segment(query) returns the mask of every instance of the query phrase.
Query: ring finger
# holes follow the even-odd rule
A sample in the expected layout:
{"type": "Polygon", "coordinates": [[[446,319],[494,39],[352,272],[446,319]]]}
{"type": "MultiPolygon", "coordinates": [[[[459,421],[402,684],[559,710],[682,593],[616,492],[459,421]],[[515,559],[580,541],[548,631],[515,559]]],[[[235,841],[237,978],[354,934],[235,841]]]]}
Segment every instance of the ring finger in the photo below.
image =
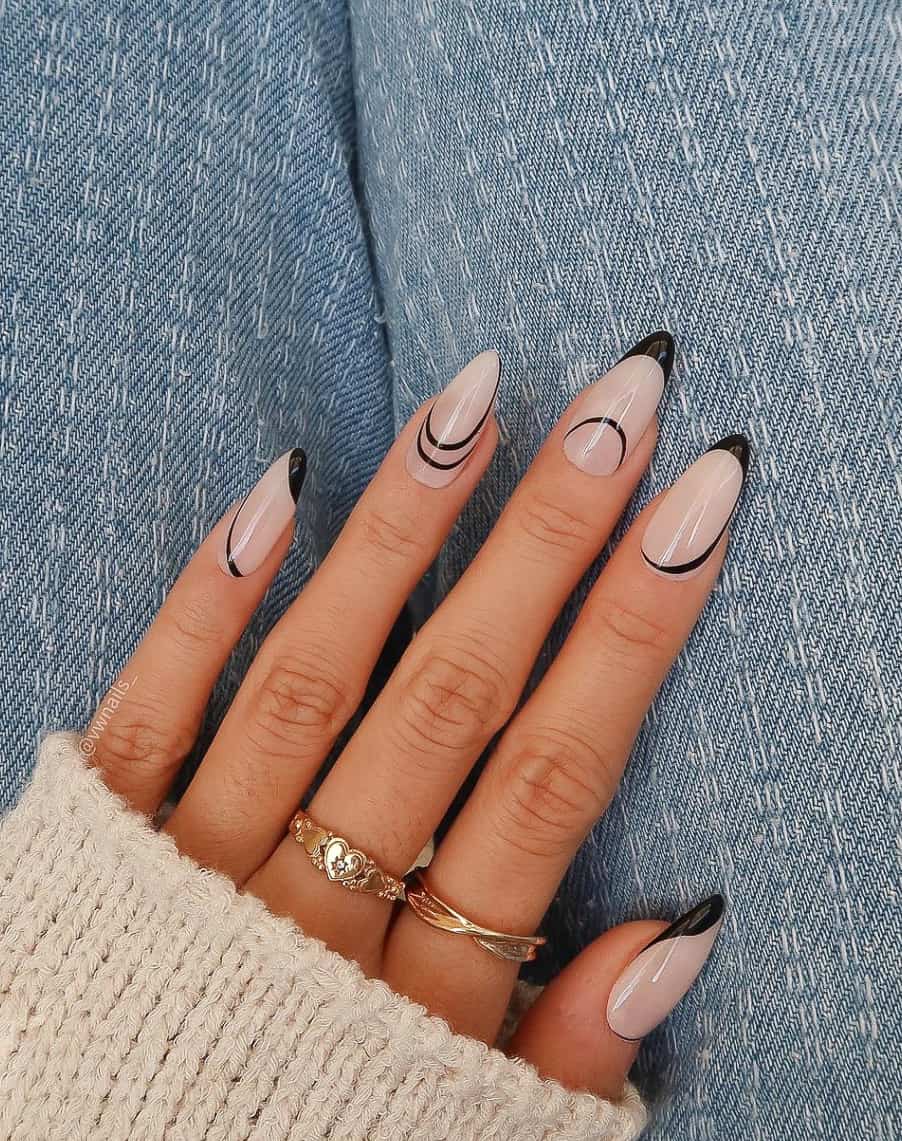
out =
{"type": "MultiPolygon", "coordinates": [[[[747,443],[735,435],[719,442],[693,465],[663,498],[646,508],[624,538],[595,585],[565,645],[536,692],[511,725],[429,869],[428,888],[474,922],[492,929],[528,935],[540,922],[576,850],[614,794],[633,741],[653,697],[694,624],[715,581],[725,550],[725,530],[740,493],[747,464],[747,443]]],[[[458,1031],[491,1041],[499,1027],[517,971],[516,964],[494,957],[470,939],[432,929],[407,908],[399,916],[389,938],[384,967],[387,981],[449,1020],[458,1031]]]]}

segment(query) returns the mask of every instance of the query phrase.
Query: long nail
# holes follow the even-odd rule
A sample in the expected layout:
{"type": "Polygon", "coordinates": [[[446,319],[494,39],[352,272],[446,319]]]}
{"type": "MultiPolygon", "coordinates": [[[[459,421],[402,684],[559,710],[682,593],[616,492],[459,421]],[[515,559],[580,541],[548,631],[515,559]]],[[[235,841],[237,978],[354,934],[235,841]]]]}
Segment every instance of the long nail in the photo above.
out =
{"type": "Polygon", "coordinates": [[[256,570],[265,560],[282,533],[294,518],[297,500],[306,474],[306,456],[302,449],[296,448],[279,457],[268,469],[235,511],[219,554],[219,564],[224,573],[232,577],[244,577],[256,570]]]}
{"type": "Polygon", "coordinates": [[[658,405],[673,363],[673,338],[663,329],[648,336],[631,349],[612,369],[585,392],[564,439],[564,453],[577,467],[591,475],[612,475],[631,453],[649,425],[658,405]]]}
{"type": "Polygon", "coordinates": [[[458,475],[466,461],[475,449],[492,411],[500,377],[500,356],[493,350],[487,350],[470,361],[430,406],[420,425],[407,457],[407,468],[411,475],[420,482],[434,488],[446,486],[458,475]]]}
{"type": "Polygon", "coordinates": [[[691,465],[665,495],[647,526],[641,544],[644,559],[655,571],[668,577],[689,577],[698,572],[715,549],[728,524],[737,504],[747,474],[749,459],[749,443],[743,435],[737,434],[723,438],[691,465]]]}
{"type": "Polygon", "coordinates": [[[620,1037],[630,1040],[637,1040],[645,1036],[669,1014],[690,988],[708,958],[722,925],[724,901],[718,893],[705,900],[680,918],[643,949],[629,964],[615,982],[607,1005],[607,1020],[610,1027],[620,1037]]]}

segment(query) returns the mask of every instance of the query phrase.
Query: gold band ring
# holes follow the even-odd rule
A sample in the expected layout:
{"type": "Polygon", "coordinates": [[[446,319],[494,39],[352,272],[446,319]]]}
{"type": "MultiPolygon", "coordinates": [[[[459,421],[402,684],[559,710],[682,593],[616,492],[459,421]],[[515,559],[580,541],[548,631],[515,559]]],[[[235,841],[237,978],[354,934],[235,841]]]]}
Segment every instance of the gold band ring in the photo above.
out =
{"type": "Polygon", "coordinates": [[[305,812],[299,810],[290,821],[289,832],[304,849],[315,867],[325,873],[329,880],[351,891],[372,894],[389,901],[403,899],[405,895],[404,883],[383,870],[369,857],[361,851],[351,847],[345,839],[324,828],[311,819],[305,812]]]}
{"type": "Polygon", "coordinates": [[[546,938],[539,936],[519,936],[492,930],[473,923],[429,890],[422,875],[417,874],[417,885],[408,887],[406,901],[417,917],[434,928],[453,934],[467,935],[483,949],[500,958],[516,962],[532,961],[536,956],[536,949],[546,943],[546,938]]]}

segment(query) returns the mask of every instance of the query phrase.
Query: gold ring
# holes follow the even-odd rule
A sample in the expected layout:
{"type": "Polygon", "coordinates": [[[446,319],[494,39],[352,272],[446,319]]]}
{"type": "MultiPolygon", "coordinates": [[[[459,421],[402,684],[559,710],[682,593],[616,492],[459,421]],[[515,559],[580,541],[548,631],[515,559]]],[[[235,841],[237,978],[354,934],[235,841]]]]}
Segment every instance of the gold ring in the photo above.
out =
{"type": "Polygon", "coordinates": [[[405,895],[405,883],[381,869],[373,860],[360,850],[351,847],[345,839],[320,826],[300,809],[290,821],[289,831],[304,849],[315,867],[325,873],[329,880],[351,891],[372,894],[389,901],[403,899],[405,895]]]}
{"type": "Polygon", "coordinates": [[[470,937],[481,947],[497,957],[514,962],[525,962],[535,960],[537,948],[545,944],[547,940],[540,936],[521,936],[495,931],[475,924],[429,890],[422,875],[417,873],[417,885],[408,887],[406,901],[417,917],[434,928],[453,934],[462,934],[470,937]]]}

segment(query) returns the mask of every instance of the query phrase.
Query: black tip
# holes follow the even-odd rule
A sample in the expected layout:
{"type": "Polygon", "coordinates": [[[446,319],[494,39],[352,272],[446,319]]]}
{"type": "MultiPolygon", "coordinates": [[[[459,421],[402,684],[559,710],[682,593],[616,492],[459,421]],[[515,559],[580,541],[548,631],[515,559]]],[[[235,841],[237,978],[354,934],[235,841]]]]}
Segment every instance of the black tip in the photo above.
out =
{"type": "Polygon", "coordinates": [[[651,357],[656,360],[662,369],[665,382],[669,379],[674,360],[674,340],[671,334],[665,330],[659,330],[645,337],[624,354],[621,360],[636,356],[643,355],[651,357]]]}
{"type": "Polygon", "coordinates": [[[725,907],[725,901],[721,893],[715,893],[700,903],[682,918],[687,927],[686,934],[698,934],[708,929],[722,919],[725,907]],[[688,930],[689,926],[693,930],[688,930]]]}
{"type": "Polygon", "coordinates": [[[726,436],[711,446],[708,450],[726,450],[737,459],[741,466],[744,479],[748,470],[750,455],[750,445],[746,436],[740,433],[726,436]]]}
{"type": "Polygon", "coordinates": [[[290,452],[288,467],[289,490],[296,504],[304,481],[307,465],[306,456],[303,450],[299,448],[295,448],[290,452]]]}
{"type": "Polygon", "coordinates": [[[708,930],[722,919],[725,903],[721,894],[714,894],[698,904],[679,918],[648,945],[649,947],[661,942],[680,937],[699,935],[708,930]]]}

